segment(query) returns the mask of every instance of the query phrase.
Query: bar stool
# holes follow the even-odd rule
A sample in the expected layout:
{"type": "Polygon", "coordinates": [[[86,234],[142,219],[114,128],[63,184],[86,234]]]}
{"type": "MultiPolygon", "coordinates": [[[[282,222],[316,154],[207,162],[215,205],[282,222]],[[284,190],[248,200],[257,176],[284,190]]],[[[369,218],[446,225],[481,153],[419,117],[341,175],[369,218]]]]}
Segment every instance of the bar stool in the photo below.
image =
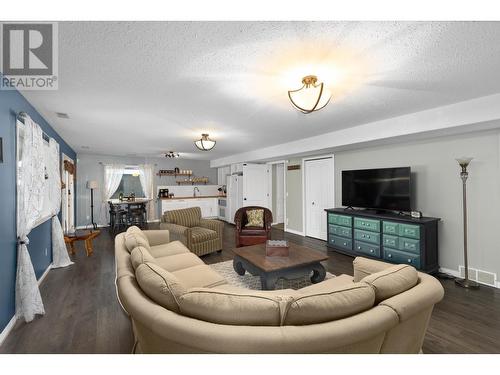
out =
{"type": "Polygon", "coordinates": [[[120,206],[121,205],[116,206],[109,202],[110,208],[109,212],[110,214],[110,226],[112,233],[115,233],[123,227],[125,229],[128,225],[128,211],[120,206]]]}
{"type": "Polygon", "coordinates": [[[141,228],[144,228],[146,223],[146,211],[145,206],[142,202],[141,204],[130,204],[128,208],[129,208],[128,213],[129,225],[135,225],[141,228]]]}

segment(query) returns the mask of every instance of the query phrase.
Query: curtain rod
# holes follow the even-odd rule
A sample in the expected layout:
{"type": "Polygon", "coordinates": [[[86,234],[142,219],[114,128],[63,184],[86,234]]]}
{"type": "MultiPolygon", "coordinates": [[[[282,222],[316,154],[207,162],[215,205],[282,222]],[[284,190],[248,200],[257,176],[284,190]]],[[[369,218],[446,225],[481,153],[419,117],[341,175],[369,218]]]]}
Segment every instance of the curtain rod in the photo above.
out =
{"type": "MultiPolygon", "coordinates": [[[[25,112],[22,111],[17,114],[16,119],[25,124],[24,121],[27,118],[32,118],[25,112]]],[[[42,138],[43,138],[48,142],[51,137],[45,132],[42,129],[42,138]]]]}

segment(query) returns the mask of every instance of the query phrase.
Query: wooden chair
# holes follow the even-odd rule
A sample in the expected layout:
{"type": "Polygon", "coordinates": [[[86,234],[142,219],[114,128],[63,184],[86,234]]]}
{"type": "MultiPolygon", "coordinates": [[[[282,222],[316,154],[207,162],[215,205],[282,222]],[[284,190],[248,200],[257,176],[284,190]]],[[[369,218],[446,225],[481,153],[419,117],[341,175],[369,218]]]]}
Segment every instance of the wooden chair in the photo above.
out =
{"type": "Polygon", "coordinates": [[[255,245],[255,244],[264,243],[270,238],[271,232],[271,225],[273,220],[271,211],[265,207],[255,206],[249,206],[247,207],[243,207],[237,210],[235,214],[234,220],[236,227],[235,236],[236,234],[236,247],[255,245]],[[246,212],[255,209],[260,209],[264,210],[264,223],[263,227],[246,226],[248,220],[246,212]]]}

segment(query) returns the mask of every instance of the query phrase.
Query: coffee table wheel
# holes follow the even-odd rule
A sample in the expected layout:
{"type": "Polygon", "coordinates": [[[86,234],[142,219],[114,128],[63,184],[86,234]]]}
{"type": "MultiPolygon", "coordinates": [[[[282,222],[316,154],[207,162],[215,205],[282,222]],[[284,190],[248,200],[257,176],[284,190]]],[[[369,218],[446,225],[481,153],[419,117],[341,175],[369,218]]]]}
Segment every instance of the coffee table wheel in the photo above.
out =
{"type": "Polygon", "coordinates": [[[238,275],[243,276],[245,273],[246,272],[241,262],[235,259],[233,261],[233,267],[235,271],[238,275]]]}
{"type": "Polygon", "coordinates": [[[326,276],[326,271],[324,267],[321,264],[313,268],[313,273],[310,279],[313,284],[318,283],[324,280],[326,276]]]}

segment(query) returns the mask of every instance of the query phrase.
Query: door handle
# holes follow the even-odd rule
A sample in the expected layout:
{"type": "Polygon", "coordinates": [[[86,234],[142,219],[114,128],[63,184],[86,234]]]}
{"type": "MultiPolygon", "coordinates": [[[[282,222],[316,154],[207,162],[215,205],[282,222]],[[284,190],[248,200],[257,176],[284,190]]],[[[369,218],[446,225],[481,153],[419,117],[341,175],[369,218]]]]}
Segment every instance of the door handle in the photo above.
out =
{"type": "Polygon", "coordinates": [[[315,205],[315,202],[312,202],[312,205],[315,205]]]}
{"type": "Polygon", "coordinates": [[[245,202],[247,199],[248,198],[244,198],[245,202]]]}

